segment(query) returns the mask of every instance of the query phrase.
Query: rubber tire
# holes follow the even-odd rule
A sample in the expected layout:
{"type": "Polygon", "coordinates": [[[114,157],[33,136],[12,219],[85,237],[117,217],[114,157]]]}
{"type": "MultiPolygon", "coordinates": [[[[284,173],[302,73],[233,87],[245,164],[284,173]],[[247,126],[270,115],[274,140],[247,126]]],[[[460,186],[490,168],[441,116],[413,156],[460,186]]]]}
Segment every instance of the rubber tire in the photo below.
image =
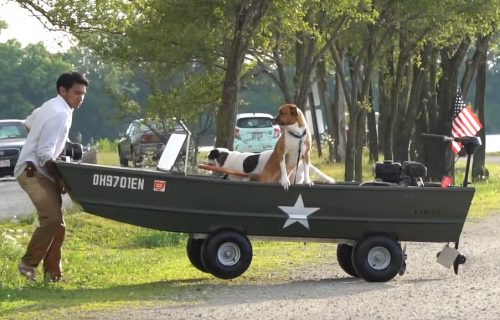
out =
{"type": "Polygon", "coordinates": [[[202,261],[207,270],[216,277],[222,279],[232,279],[237,277],[244,273],[247,270],[251,263],[253,254],[251,244],[247,237],[240,232],[232,230],[222,230],[211,235],[204,241],[201,252],[202,261]],[[224,264],[219,258],[219,249],[224,246],[234,246],[239,252],[239,258],[231,265],[224,264]]]}
{"type": "Polygon", "coordinates": [[[119,149],[118,148],[119,161],[121,166],[124,167],[128,167],[128,160],[124,159],[122,156],[121,150],[119,149]]]}
{"type": "Polygon", "coordinates": [[[348,274],[353,277],[359,277],[359,276],[354,269],[352,262],[352,258],[353,246],[348,244],[343,243],[339,243],[338,245],[337,243],[337,260],[339,265],[342,269],[344,271],[348,274]]]}
{"type": "Polygon", "coordinates": [[[203,263],[201,255],[203,243],[204,243],[205,239],[196,239],[191,236],[190,236],[187,242],[186,249],[188,258],[191,264],[197,269],[202,272],[207,273],[208,272],[206,268],[203,263]]]}
{"type": "Polygon", "coordinates": [[[396,240],[384,235],[374,235],[366,238],[359,242],[354,248],[352,255],[352,264],[356,273],[365,280],[371,282],[385,282],[394,278],[400,271],[404,262],[404,255],[400,245],[396,240]],[[385,268],[378,270],[371,266],[368,261],[368,256],[371,250],[376,247],[381,247],[388,251],[390,258],[389,264],[385,268]]]}
{"type": "Polygon", "coordinates": [[[139,166],[140,161],[136,161],[138,160],[136,155],[135,154],[133,149],[131,149],[131,151],[132,163],[133,167],[140,167],[140,164],[139,166]]]}

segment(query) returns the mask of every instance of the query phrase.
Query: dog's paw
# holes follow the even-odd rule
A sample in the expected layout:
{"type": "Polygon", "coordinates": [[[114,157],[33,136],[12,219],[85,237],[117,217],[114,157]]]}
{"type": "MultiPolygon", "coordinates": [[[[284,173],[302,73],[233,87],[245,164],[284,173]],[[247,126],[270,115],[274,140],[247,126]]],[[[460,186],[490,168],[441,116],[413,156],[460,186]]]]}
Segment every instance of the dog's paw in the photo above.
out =
{"type": "Polygon", "coordinates": [[[281,179],[281,184],[286,192],[289,189],[290,183],[290,182],[287,176],[285,176],[285,177],[281,179]]]}
{"type": "Polygon", "coordinates": [[[313,181],[309,180],[310,181],[304,181],[304,184],[306,184],[310,187],[313,187],[314,185],[313,181]]]}

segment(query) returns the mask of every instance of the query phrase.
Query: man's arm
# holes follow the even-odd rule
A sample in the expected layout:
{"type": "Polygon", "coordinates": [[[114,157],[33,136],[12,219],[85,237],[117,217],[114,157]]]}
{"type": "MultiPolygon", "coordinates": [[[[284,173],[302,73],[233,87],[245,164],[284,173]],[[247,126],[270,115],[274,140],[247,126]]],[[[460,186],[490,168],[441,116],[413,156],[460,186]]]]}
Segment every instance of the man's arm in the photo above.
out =
{"type": "Polygon", "coordinates": [[[54,177],[58,191],[62,194],[63,194],[67,193],[68,189],[65,179],[63,178],[53,160],[50,160],[45,163],[45,166],[52,177],[54,177]]]}

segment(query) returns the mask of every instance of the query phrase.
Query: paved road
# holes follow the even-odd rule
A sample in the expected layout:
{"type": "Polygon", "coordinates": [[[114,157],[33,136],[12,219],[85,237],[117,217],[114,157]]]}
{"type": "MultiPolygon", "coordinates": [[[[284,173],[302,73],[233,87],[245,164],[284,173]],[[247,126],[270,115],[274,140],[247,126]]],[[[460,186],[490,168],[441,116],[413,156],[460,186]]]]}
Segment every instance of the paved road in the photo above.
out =
{"type": "MultiPolygon", "coordinates": [[[[9,219],[15,216],[20,217],[30,215],[34,213],[35,209],[26,193],[21,188],[15,179],[11,177],[7,177],[3,178],[0,178],[0,220],[4,220],[9,219]]],[[[66,194],[63,198],[63,203],[65,208],[68,208],[72,206],[72,201],[66,194]]]]}

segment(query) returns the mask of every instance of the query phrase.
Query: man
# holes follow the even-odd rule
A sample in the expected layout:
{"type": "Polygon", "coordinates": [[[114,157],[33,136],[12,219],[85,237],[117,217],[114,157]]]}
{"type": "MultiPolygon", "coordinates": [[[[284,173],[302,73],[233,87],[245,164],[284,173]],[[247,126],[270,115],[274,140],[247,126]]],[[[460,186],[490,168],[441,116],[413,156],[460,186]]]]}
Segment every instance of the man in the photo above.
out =
{"type": "Polygon", "coordinates": [[[89,81],[79,72],[69,72],[61,75],[58,79],[56,84],[58,95],[33,111],[31,115],[25,120],[25,125],[28,129],[29,133],[15,169],[14,174],[18,182],[28,195],[36,208],[39,221],[39,225],[34,232],[19,266],[20,273],[30,280],[34,280],[36,275],[36,268],[42,260],[45,280],[56,282],[62,280],[61,251],[65,233],[65,224],[62,212],[62,201],[61,194],[67,193],[67,187],[54,162],[63,151],[72,122],[73,111],[79,108],[83,101],[89,81]]]}

